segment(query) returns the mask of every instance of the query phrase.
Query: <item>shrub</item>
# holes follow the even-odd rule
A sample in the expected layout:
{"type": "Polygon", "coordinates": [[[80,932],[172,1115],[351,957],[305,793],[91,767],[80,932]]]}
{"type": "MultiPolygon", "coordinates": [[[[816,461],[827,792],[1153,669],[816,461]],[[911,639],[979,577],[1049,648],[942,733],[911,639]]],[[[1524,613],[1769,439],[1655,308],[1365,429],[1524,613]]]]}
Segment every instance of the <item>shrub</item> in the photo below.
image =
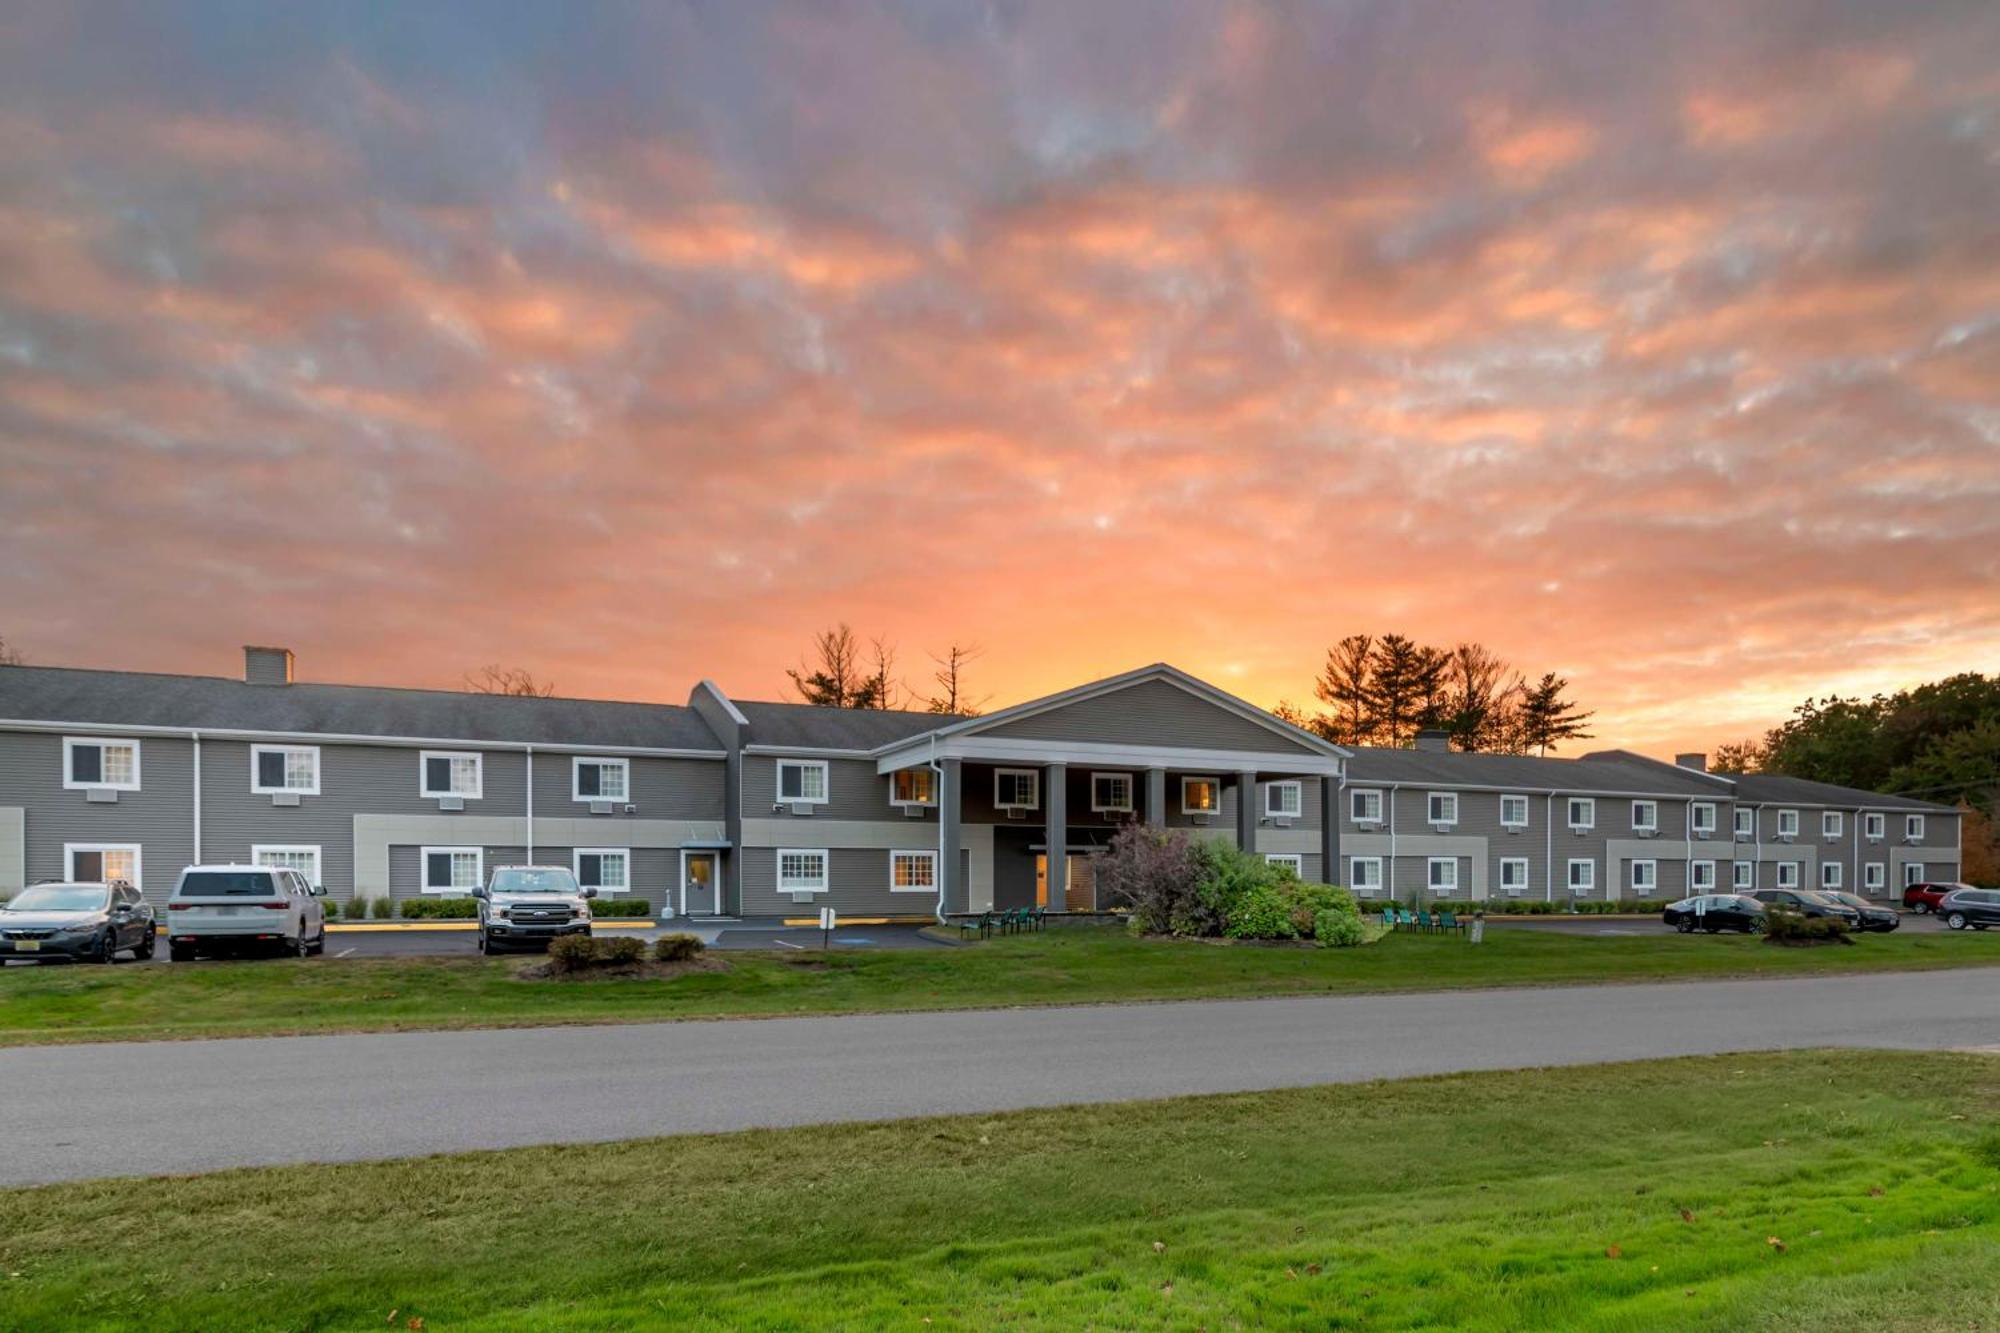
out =
{"type": "Polygon", "coordinates": [[[338,919],[340,915],[340,904],[330,897],[323,899],[322,906],[325,920],[330,922],[338,919]]]}
{"type": "Polygon", "coordinates": [[[599,959],[599,946],[601,942],[590,936],[578,934],[557,937],[550,941],[548,948],[548,962],[550,970],[557,973],[574,973],[591,967],[599,959]]]}
{"type": "Polygon", "coordinates": [[[1294,924],[1290,908],[1280,887],[1275,884],[1254,884],[1240,894],[1228,918],[1225,930],[1228,937],[1243,939],[1291,939],[1298,938],[1299,932],[1294,924]]]}
{"type": "Polygon", "coordinates": [[[1193,910],[1189,912],[1176,933],[1190,935],[1232,934],[1240,938],[1288,938],[1293,936],[1267,936],[1260,930],[1245,925],[1246,934],[1231,927],[1242,919],[1274,910],[1268,895],[1275,895],[1286,874],[1256,853],[1244,851],[1232,843],[1211,840],[1199,849],[1204,873],[1193,910]]]}
{"type": "Polygon", "coordinates": [[[478,904],[476,899],[469,897],[424,897],[404,900],[398,908],[403,919],[445,919],[476,918],[478,914],[478,904]]]}
{"type": "Polygon", "coordinates": [[[377,897],[369,902],[367,914],[376,919],[388,919],[394,915],[394,904],[392,899],[387,897],[377,897]]]}
{"type": "Polygon", "coordinates": [[[1351,908],[1345,911],[1329,907],[1318,912],[1314,920],[1313,939],[1322,947],[1350,947],[1365,943],[1366,929],[1359,913],[1351,908]]]}
{"type": "Polygon", "coordinates": [[[1284,904],[1296,935],[1301,938],[1315,937],[1319,915],[1332,910],[1352,916],[1359,915],[1352,896],[1343,888],[1298,879],[1287,870],[1282,874],[1278,884],[1279,897],[1284,904]]]}
{"type": "Polygon", "coordinates": [[[690,961],[704,951],[706,945],[698,936],[682,933],[661,935],[653,943],[653,957],[657,962],[668,963],[690,961]]]}
{"type": "Polygon", "coordinates": [[[592,901],[591,910],[594,917],[615,918],[645,918],[651,915],[651,904],[645,899],[619,898],[610,899],[600,898],[592,901]]]}
{"type": "MultiPolygon", "coordinates": [[[[1145,934],[1178,933],[1176,923],[1197,924],[1208,916],[1199,899],[1204,873],[1203,855],[1184,832],[1129,823],[1116,831],[1106,851],[1094,863],[1095,881],[1101,895],[1110,902],[1130,906],[1134,929],[1145,934]]],[[[1220,921],[1213,930],[1183,932],[1219,934],[1220,921]]]]}
{"type": "Polygon", "coordinates": [[[1839,943],[1845,945],[1854,944],[1842,919],[1828,917],[1809,917],[1796,911],[1773,904],[1766,911],[1765,940],[1767,944],[1798,947],[1839,943]]]}
{"type": "Polygon", "coordinates": [[[645,941],[633,936],[621,935],[597,940],[596,961],[603,964],[624,964],[641,962],[646,951],[645,941]]]}

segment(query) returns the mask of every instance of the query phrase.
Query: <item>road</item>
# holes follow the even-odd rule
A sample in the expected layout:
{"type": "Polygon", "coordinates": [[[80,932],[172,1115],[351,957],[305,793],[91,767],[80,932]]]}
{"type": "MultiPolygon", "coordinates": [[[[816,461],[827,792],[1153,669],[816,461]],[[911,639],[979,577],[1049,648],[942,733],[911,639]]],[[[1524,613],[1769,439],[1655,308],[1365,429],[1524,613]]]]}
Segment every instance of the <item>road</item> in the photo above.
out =
{"type": "Polygon", "coordinates": [[[2000,1041],[2000,968],[1801,979],[1257,1000],[611,1026],[88,1045],[0,1050],[0,1122],[8,1129],[0,1185],[120,1174],[197,1172],[244,1165],[398,1157],[426,1153],[1196,1094],[1478,1070],[1813,1046],[1974,1047],[2000,1041]]]}

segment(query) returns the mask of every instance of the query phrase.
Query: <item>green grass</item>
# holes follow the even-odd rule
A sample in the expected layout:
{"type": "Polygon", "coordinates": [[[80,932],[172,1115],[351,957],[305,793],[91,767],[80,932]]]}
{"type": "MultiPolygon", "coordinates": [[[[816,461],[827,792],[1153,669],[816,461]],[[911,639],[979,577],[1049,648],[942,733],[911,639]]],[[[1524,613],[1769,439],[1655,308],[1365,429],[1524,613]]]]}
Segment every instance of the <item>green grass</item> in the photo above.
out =
{"type": "Polygon", "coordinates": [[[1113,1328],[1834,1329],[1993,1329],[2000,1318],[2000,1064],[1983,1056],[1804,1052],[1492,1074],[1018,1113],[476,1154],[377,1164],[279,1168],[0,1192],[0,1327],[199,1329],[469,1329],[1113,1328]]]}
{"type": "Polygon", "coordinates": [[[470,957],[276,961],[194,965],[0,969],[0,1044],[588,1022],[1303,994],[1344,994],[1454,988],[1785,975],[2000,964],[2000,935],[1909,933],[1871,937],[1847,948],[1780,949],[1746,936],[1589,937],[1499,926],[1477,947],[1456,938],[1399,934],[1362,949],[1318,950],[1134,939],[1116,928],[1065,928],[962,948],[806,953],[719,953],[728,969],[664,980],[529,982],[515,978],[522,961],[470,957]]]}

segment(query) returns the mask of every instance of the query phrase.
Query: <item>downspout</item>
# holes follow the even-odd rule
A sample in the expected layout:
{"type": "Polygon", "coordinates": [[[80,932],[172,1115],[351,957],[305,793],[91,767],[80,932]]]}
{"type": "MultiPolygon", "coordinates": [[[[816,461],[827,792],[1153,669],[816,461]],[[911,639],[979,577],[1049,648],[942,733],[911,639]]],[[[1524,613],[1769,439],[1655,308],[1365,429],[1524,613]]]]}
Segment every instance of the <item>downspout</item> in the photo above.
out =
{"type": "Polygon", "coordinates": [[[941,927],[948,924],[945,905],[948,877],[945,860],[944,813],[942,808],[943,794],[943,770],[936,757],[936,739],[934,733],[930,738],[930,756],[925,765],[932,776],[936,807],[939,814],[937,832],[937,901],[934,908],[934,918],[941,927]]]}
{"type": "Polygon", "coordinates": [[[1554,900],[1553,889],[1554,866],[1553,855],[1553,810],[1554,792],[1545,794],[1545,901],[1552,904],[1554,900]]]}
{"type": "Polygon", "coordinates": [[[192,860],[195,865],[203,864],[202,845],[202,792],[201,739],[198,731],[191,731],[192,747],[192,813],[193,817],[192,860]]]}
{"type": "MultiPolygon", "coordinates": [[[[1693,895],[1696,891],[1692,880],[1693,842],[1692,811],[1694,803],[1693,798],[1688,798],[1684,815],[1684,841],[1685,845],[1684,868],[1684,885],[1685,895],[1693,895]]],[[[1660,892],[1657,885],[1655,892],[1660,892]]]]}
{"type": "Polygon", "coordinates": [[[534,864],[534,777],[533,768],[534,750],[531,744],[525,747],[526,759],[526,807],[525,860],[530,865],[534,864]]]}
{"type": "Polygon", "coordinates": [[[1398,902],[1396,894],[1395,874],[1397,866],[1397,827],[1395,809],[1396,786],[1392,785],[1388,787],[1388,810],[1390,838],[1386,892],[1389,902],[1398,902]]]}

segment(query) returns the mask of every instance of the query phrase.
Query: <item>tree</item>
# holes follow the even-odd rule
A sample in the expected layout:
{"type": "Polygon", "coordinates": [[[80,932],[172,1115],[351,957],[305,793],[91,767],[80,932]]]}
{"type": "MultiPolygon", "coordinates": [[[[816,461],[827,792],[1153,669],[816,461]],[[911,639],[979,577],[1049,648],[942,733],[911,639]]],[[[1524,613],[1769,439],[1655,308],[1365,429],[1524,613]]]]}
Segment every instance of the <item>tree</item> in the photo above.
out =
{"type": "MultiPolygon", "coordinates": [[[[1372,724],[1371,675],[1375,640],[1370,635],[1356,634],[1345,637],[1327,653],[1326,663],[1314,685],[1314,694],[1334,711],[1324,719],[1325,734],[1339,744],[1363,744],[1368,740],[1372,724]]],[[[1294,725],[1309,726],[1305,721],[1294,725]]]]}
{"type": "Polygon", "coordinates": [[[1514,740],[1516,702],[1526,686],[1517,674],[1510,682],[1511,667],[1480,644],[1462,641],[1447,655],[1445,724],[1463,751],[1505,751],[1514,740]]]}
{"type": "Polygon", "coordinates": [[[554,682],[540,682],[525,668],[504,668],[497,665],[486,665],[476,673],[466,673],[462,687],[469,692],[491,695],[545,698],[553,696],[555,689],[554,682]]]}
{"type": "Polygon", "coordinates": [[[900,684],[894,677],[895,648],[878,636],[865,651],[848,624],[843,622],[833,628],[820,631],[813,636],[811,660],[803,660],[798,668],[787,669],[787,675],[803,701],[818,706],[859,709],[886,709],[898,707],[900,684]]]}
{"type": "Polygon", "coordinates": [[[1978,886],[2000,886],[2000,828],[1996,827],[1995,814],[2000,812],[1992,802],[1982,805],[1963,800],[1958,804],[1961,815],[1961,850],[1960,879],[1978,886]]]}
{"type": "Polygon", "coordinates": [[[1568,680],[1554,673],[1545,673],[1535,685],[1526,688],[1519,705],[1521,742],[1525,750],[1532,749],[1537,755],[1546,755],[1549,749],[1567,740],[1592,738],[1585,725],[1594,713],[1581,711],[1579,704],[1561,697],[1568,686],[1568,680]]]}
{"type": "Polygon", "coordinates": [[[1272,715],[1290,725],[1335,740],[1339,739],[1333,732],[1334,722],[1324,714],[1315,715],[1289,701],[1281,699],[1271,710],[1272,715]]]}
{"type": "Polygon", "coordinates": [[[968,717],[977,716],[989,696],[972,699],[965,689],[964,676],[967,665],[983,655],[984,649],[979,644],[963,645],[953,642],[942,656],[934,653],[930,655],[936,668],[932,679],[941,692],[927,699],[926,710],[932,713],[968,717]]]}
{"type": "Polygon", "coordinates": [[[1945,679],[1866,700],[1833,696],[1800,702],[1790,719],[1769,731],[1755,753],[1744,758],[1761,770],[1868,790],[1898,792],[1947,803],[1963,798],[1989,802],[2000,779],[2000,678],[1965,672],[1945,679]]]}
{"type": "Polygon", "coordinates": [[[1824,699],[1809,699],[1798,705],[1792,718],[1766,735],[1766,770],[1866,790],[1881,790],[1891,766],[1879,733],[1883,700],[1867,701],[1831,696],[1824,699]]]}
{"type": "Polygon", "coordinates": [[[1425,690],[1424,676],[1427,669],[1427,651],[1405,636],[1390,633],[1381,637],[1373,655],[1368,699],[1369,705],[1370,731],[1378,742],[1394,746],[1400,745],[1414,733],[1425,690]]]}
{"type": "Polygon", "coordinates": [[[4,636],[0,636],[0,667],[25,665],[25,659],[12,645],[8,643],[4,636]]]}
{"type": "Polygon", "coordinates": [[[1752,737],[1741,741],[1723,743],[1716,748],[1709,764],[1709,771],[1726,774],[1743,774],[1761,771],[1766,757],[1762,743],[1752,737]]]}
{"type": "Polygon", "coordinates": [[[1932,741],[1925,750],[1912,760],[1891,770],[1882,789],[1944,803],[1968,799],[1990,798],[2000,787],[2000,716],[1995,716],[1932,741]]]}

